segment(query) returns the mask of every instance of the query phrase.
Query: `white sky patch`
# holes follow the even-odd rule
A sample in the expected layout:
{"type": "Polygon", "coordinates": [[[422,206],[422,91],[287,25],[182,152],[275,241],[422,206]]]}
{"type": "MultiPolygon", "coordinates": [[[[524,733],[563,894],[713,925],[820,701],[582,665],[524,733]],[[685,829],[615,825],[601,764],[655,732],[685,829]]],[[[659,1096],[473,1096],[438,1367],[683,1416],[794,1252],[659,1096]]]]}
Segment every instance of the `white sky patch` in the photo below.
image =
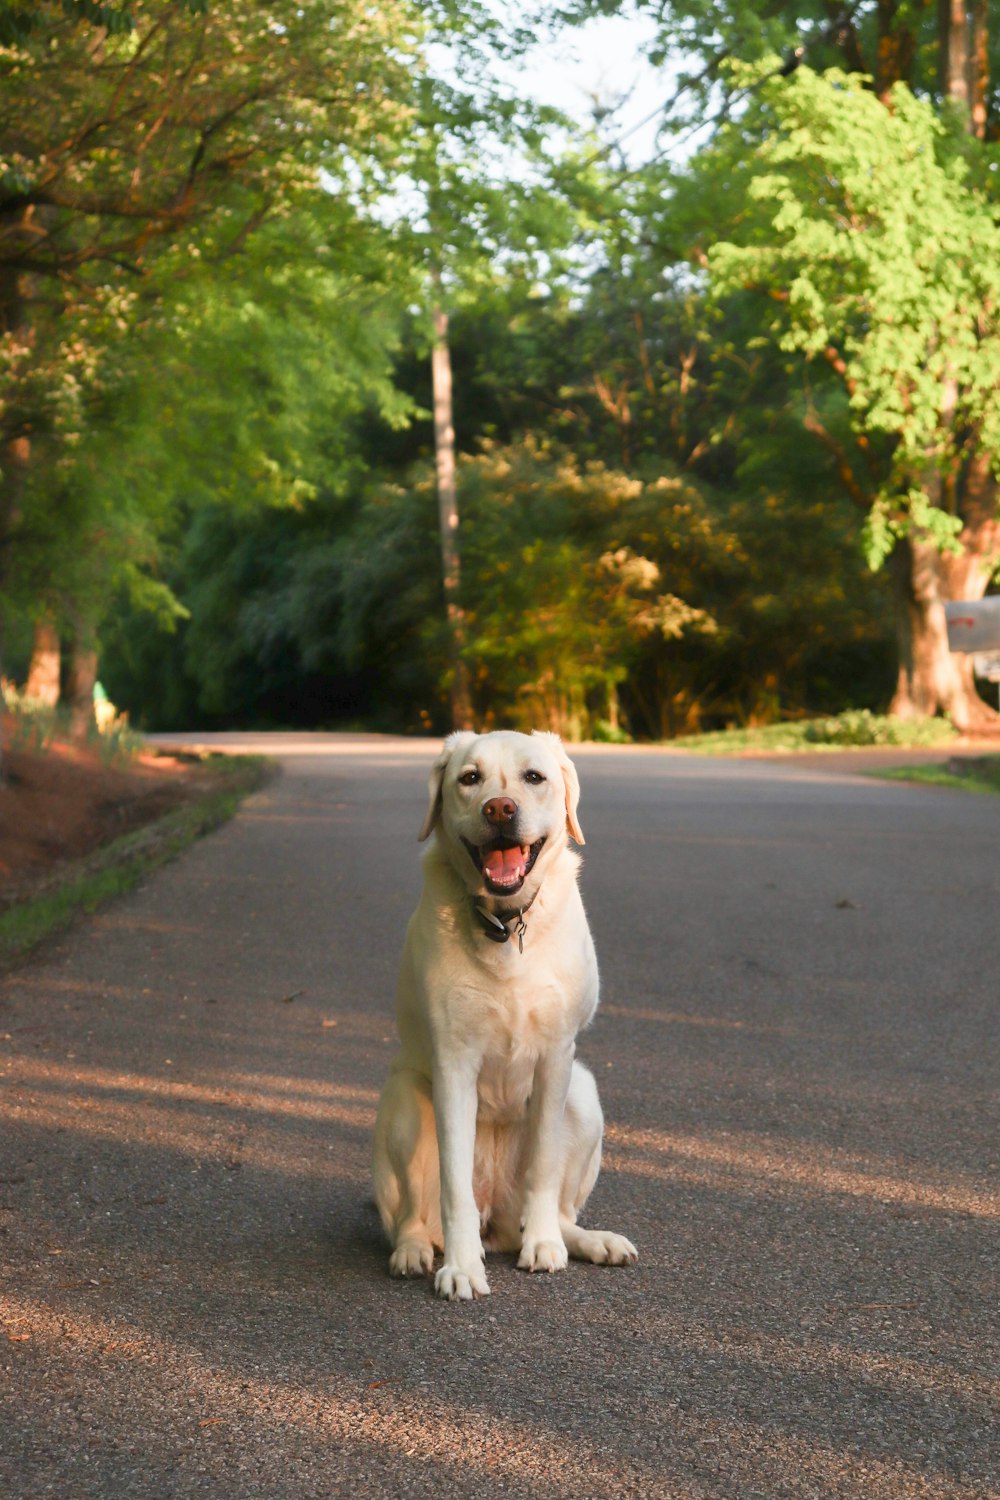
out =
{"type": "Polygon", "coordinates": [[[595,106],[601,113],[612,112],[603,122],[601,134],[605,143],[619,140],[628,165],[638,165],[655,154],[657,128],[663,117],[662,111],[676,89],[677,66],[653,67],[643,55],[643,48],[654,39],[657,30],[648,16],[598,18],[566,33],[555,46],[544,44],[532,50],[516,65],[517,86],[542,103],[555,106],[579,122],[584,129],[593,129],[595,106]]]}

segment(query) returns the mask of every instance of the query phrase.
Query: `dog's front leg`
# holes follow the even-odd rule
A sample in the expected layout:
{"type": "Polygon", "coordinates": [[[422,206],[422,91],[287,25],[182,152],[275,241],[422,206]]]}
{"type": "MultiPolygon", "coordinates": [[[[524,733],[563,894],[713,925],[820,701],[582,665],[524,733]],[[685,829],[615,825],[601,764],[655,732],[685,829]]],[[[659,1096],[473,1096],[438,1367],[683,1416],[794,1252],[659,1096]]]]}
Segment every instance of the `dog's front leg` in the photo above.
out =
{"type": "Polygon", "coordinates": [[[444,1262],[435,1279],[436,1294],[444,1298],[467,1300],[490,1293],[484,1270],[484,1252],[473,1188],[479,1059],[469,1054],[435,1064],[433,1080],[433,1097],[439,1149],[444,1262]]]}
{"type": "Polygon", "coordinates": [[[519,1267],[531,1271],[555,1271],[565,1268],[568,1256],[559,1223],[559,1194],[563,1165],[563,1122],[576,1045],[570,1043],[541,1055],[536,1065],[528,1116],[528,1143],[522,1216],[522,1246],[518,1262],[519,1267]]]}

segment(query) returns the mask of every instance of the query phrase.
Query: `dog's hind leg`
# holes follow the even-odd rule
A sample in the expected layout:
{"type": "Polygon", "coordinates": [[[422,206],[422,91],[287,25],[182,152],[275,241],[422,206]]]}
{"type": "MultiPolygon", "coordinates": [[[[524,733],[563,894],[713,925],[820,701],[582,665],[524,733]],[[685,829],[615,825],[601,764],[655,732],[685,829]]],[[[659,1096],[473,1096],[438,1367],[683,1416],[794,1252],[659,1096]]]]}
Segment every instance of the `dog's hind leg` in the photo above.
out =
{"type": "Polygon", "coordinates": [[[373,1157],[374,1196],[382,1222],[393,1247],[389,1263],[390,1274],[404,1277],[431,1274],[436,1246],[441,1247],[439,1166],[435,1122],[429,1082],[412,1070],[401,1068],[392,1072],[381,1095],[375,1127],[373,1157]]]}
{"type": "Polygon", "coordinates": [[[575,1062],[564,1118],[564,1136],[565,1152],[559,1216],[560,1228],[568,1254],[573,1258],[599,1264],[619,1265],[637,1263],[638,1251],[624,1236],[606,1231],[581,1229],[576,1221],[592,1190],[600,1169],[602,1149],[603,1117],[595,1082],[588,1070],[575,1062]]]}

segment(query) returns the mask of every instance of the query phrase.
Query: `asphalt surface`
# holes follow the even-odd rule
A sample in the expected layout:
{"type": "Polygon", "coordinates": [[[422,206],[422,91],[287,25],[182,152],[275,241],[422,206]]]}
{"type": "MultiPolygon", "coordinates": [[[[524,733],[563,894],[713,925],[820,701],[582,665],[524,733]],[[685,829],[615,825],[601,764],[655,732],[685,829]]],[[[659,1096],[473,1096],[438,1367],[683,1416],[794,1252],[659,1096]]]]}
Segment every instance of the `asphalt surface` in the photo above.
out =
{"type": "Polygon", "coordinates": [[[845,762],[718,761],[654,751],[580,750],[585,894],[602,966],[603,1007],[579,1051],[598,1076],[607,1122],[607,1158],[585,1222],[625,1232],[641,1250],[635,1270],[581,1266],[534,1278],[491,1256],[492,1297],[469,1306],[438,1303],[426,1282],[393,1282],[368,1188],[369,1141],[378,1092],[393,1050],[392,993],[404,926],[419,887],[418,843],[432,744],[316,736],[275,742],[285,771],[229,824],[0,983],[0,1493],[5,1499],[127,1497],[295,1500],[332,1496],[716,1497],[982,1500],[1000,1495],[1000,1142],[998,1100],[1000,799],[865,780],[845,762]]]}

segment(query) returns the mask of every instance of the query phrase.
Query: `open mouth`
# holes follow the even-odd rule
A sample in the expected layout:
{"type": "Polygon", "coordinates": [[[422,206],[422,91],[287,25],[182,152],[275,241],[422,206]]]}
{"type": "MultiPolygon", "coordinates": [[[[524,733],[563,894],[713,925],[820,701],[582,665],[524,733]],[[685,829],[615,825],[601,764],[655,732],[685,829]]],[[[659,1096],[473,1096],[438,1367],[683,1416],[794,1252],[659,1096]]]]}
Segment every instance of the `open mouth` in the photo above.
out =
{"type": "Polygon", "coordinates": [[[478,848],[467,840],[462,839],[471,858],[482,876],[488,892],[495,894],[513,894],[520,890],[526,877],[532,868],[545,841],[544,836],[531,845],[516,844],[508,840],[498,839],[478,848]]]}

